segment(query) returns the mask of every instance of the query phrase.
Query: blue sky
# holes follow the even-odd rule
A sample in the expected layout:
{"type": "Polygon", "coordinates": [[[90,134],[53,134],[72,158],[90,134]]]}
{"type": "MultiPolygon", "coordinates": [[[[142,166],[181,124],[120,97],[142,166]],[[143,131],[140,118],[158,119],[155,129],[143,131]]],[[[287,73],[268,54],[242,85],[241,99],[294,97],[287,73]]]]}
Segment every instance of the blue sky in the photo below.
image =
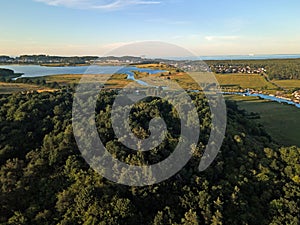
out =
{"type": "Polygon", "coordinates": [[[0,38],[0,55],[40,54],[63,55],[101,55],[113,48],[132,42],[155,40],[176,44],[190,50],[198,55],[275,54],[295,54],[300,53],[300,0],[253,0],[249,1],[237,0],[209,0],[205,1],[199,0],[0,0],[1,33],[0,38]]]}

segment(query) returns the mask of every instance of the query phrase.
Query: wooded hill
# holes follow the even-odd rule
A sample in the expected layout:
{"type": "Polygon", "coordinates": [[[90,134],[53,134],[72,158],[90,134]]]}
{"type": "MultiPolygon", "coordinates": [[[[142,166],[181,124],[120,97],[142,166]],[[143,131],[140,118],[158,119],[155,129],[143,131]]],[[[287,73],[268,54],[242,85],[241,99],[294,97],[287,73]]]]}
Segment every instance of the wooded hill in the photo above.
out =
{"type": "MultiPolygon", "coordinates": [[[[48,93],[16,94],[0,97],[0,188],[0,224],[52,224],[156,224],[237,224],[299,224],[300,201],[299,196],[300,168],[299,163],[300,149],[293,147],[281,147],[275,143],[262,127],[250,120],[244,112],[239,110],[234,102],[227,102],[228,112],[228,122],[225,140],[221,150],[214,162],[205,172],[198,172],[198,166],[210,132],[210,111],[205,97],[199,93],[190,94],[197,108],[201,125],[201,135],[195,154],[188,164],[177,174],[168,180],[161,183],[145,187],[130,187],[112,183],[91,169],[82,158],[74,139],[72,128],[72,93],[62,92],[48,93]]],[[[124,162],[140,165],[147,161],[153,163],[165,158],[172,152],[178,141],[178,116],[166,100],[150,98],[137,104],[131,115],[133,130],[140,137],[149,135],[147,122],[156,115],[162,116],[168,126],[167,137],[161,145],[148,153],[142,154],[131,152],[119,143],[113,132],[110,120],[110,110],[117,92],[110,91],[100,93],[96,109],[96,122],[101,140],[113,155],[124,162]]]]}

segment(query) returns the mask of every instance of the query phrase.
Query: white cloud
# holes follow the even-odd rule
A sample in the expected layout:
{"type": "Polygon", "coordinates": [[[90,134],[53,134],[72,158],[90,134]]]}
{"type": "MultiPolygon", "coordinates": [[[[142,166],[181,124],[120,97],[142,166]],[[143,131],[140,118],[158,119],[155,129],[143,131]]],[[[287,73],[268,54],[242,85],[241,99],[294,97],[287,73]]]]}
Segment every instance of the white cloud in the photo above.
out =
{"type": "Polygon", "coordinates": [[[240,39],[240,36],[207,36],[204,38],[208,41],[232,41],[240,39]]]}
{"type": "Polygon", "coordinates": [[[158,4],[162,3],[160,1],[152,0],[35,0],[35,1],[44,3],[53,6],[63,6],[71,8],[90,9],[94,9],[113,10],[120,9],[128,6],[139,5],[151,5],[158,4]]]}

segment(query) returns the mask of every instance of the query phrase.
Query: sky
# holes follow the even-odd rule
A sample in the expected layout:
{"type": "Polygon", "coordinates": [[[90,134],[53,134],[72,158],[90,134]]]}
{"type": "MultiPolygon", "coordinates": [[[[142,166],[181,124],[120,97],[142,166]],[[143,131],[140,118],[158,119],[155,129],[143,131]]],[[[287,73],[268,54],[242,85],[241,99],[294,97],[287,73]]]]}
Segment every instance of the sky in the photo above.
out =
{"type": "MultiPolygon", "coordinates": [[[[274,54],[300,54],[300,0],[253,0],[247,1],[239,0],[108,0],[0,0],[0,55],[6,55],[15,56],[24,54],[73,55],[95,55],[100,56],[119,46],[142,41],[160,41],[178,45],[200,56],[221,55],[274,54]]],[[[168,53],[163,52],[157,52],[157,56],[163,56],[168,53]]]]}

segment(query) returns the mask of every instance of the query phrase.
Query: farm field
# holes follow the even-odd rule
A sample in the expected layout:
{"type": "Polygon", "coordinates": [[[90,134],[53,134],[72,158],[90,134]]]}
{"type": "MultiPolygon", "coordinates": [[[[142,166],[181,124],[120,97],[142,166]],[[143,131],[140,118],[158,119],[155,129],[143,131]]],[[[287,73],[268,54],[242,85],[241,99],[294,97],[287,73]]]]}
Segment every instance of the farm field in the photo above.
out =
{"type": "Polygon", "coordinates": [[[300,146],[300,109],[293,106],[282,104],[276,102],[272,102],[254,97],[232,96],[228,96],[225,98],[236,101],[240,109],[243,109],[250,113],[252,112],[260,114],[260,119],[256,119],[256,121],[262,124],[265,128],[267,132],[271,135],[274,140],[279,143],[287,146],[292,145],[300,146]]]}
{"type": "Polygon", "coordinates": [[[237,86],[243,89],[249,88],[253,89],[258,90],[266,89],[273,90],[277,89],[277,87],[266,80],[263,76],[251,74],[250,75],[242,74],[223,74],[225,75],[216,74],[216,77],[220,85],[224,86],[228,85],[229,86],[237,86]]]}
{"type": "MultiPolygon", "coordinates": [[[[223,87],[231,89],[246,89],[265,90],[271,93],[275,92],[278,88],[273,84],[269,82],[262,76],[255,74],[215,74],[215,77],[219,84],[223,87]]],[[[160,76],[156,83],[160,80],[164,80],[169,79],[178,83],[185,89],[199,89],[198,84],[193,81],[193,79],[185,73],[172,71],[171,75],[166,73],[160,74],[150,75],[149,77],[153,78],[157,78],[160,76]]],[[[200,73],[195,76],[203,76],[197,80],[202,83],[206,81],[209,82],[213,82],[211,78],[211,74],[200,73]]],[[[299,86],[300,88],[300,81],[299,86]]]]}
{"type": "MultiPolygon", "coordinates": [[[[271,93],[275,92],[278,87],[271,83],[266,80],[263,76],[251,74],[250,75],[246,74],[223,74],[225,75],[216,74],[215,77],[219,84],[224,87],[231,89],[246,89],[265,90],[271,93]]],[[[196,83],[194,81],[190,76],[185,73],[181,72],[174,72],[173,70],[172,74],[166,74],[168,73],[150,75],[149,78],[156,79],[157,85],[160,82],[164,83],[164,79],[165,80],[169,79],[176,82],[181,85],[184,89],[198,89],[199,85],[196,83]]],[[[203,76],[198,79],[198,83],[213,82],[210,74],[200,73],[195,76],[203,76]]]]}

